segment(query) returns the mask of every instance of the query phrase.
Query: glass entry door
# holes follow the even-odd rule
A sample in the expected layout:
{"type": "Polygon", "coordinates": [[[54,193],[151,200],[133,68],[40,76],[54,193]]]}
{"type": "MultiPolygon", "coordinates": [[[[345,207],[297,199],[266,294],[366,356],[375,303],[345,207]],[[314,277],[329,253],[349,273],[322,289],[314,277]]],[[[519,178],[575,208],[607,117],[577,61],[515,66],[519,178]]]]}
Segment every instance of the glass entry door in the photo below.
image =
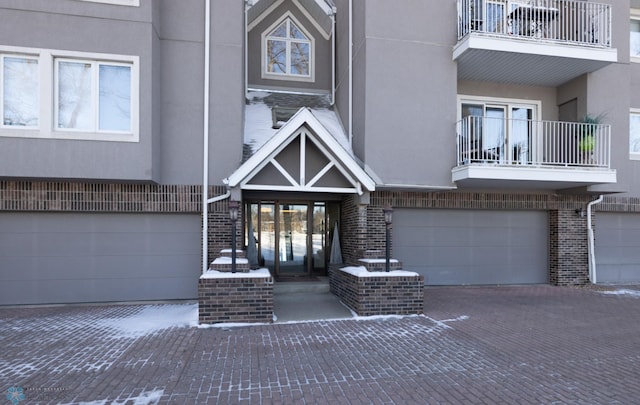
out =
{"type": "Polygon", "coordinates": [[[246,243],[247,247],[247,256],[251,262],[268,268],[274,275],[284,277],[291,276],[324,275],[326,271],[328,234],[327,229],[327,211],[325,202],[312,202],[306,203],[275,201],[253,202],[247,205],[246,243]]]}
{"type": "Polygon", "coordinates": [[[278,204],[279,215],[278,250],[278,264],[277,273],[280,275],[306,275],[309,271],[307,264],[308,250],[308,206],[297,204],[281,204],[278,204]]]}

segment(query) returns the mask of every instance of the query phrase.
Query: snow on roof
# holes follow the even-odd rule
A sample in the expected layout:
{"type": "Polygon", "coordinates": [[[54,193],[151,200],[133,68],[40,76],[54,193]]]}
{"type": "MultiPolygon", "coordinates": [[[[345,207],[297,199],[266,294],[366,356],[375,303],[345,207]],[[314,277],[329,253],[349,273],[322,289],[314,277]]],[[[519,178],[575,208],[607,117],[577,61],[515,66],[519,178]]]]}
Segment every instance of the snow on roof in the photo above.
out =
{"type": "Polygon", "coordinates": [[[348,141],[348,137],[336,112],[331,109],[326,95],[283,93],[274,93],[263,91],[248,91],[247,96],[247,103],[245,110],[244,143],[251,148],[248,156],[243,156],[245,160],[263,146],[279,130],[273,128],[272,107],[279,107],[294,108],[298,109],[307,107],[318,120],[349,154],[354,157],[348,141]]]}

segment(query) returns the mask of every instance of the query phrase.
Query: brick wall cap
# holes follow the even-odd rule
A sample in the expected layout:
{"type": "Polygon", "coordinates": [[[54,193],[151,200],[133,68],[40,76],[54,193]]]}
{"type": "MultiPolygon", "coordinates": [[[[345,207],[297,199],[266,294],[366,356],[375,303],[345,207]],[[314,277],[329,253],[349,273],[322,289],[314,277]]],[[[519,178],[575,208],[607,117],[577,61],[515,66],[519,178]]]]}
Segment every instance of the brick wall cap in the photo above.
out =
{"type": "MultiPolygon", "coordinates": [[[[233,251],[233,249],[229,248],[225,249],[223,249],[219,252],[222,254],[231,254],[233,251]]],[[[238,254],[242,254],[245,252],[241,249],[236,249],[236,253],[238,254]]]]}
{"type": "MultiPolygon", "coordinates": [[[[225,264],[231,264],[232,262],[232,258],[230,257],[220,257],[218,258],[217,258],[211,262],[211,266],[225,264]]],[[[237,257],[236,259],[236,263],[239,264],[248,264],[248,259],[244,258],[237,257]]]]}
{"type": "MultiPolygon", "coordinates": [[[[368,259],[364,258],[366,259],[361,259],[357,260],[360,262],[367,263],[386,263],[386,259],[382,258],[383,259],[368,259]]],[[[397,263],[400,262],[396,259],[390,259],[390,263],[397,263]]]]}
{"type": "Polygon", "coordinates": [[[238,272],[234,273],[228,272],[222,272],[214,270],[207,270],[204,274],[200,276],[200,279],[222,279],[245,278],[270,278],[271,276],[269,270],[265,268],[255,270],[251,270],[248,272],[238,272]]]}
{"type": "Polygon", "coordinates": [[[353,275],[357,277],[417,277],[421,276],[418,273],[409,271],[401,270],[392,270],[388,272],[383,271],[369,272],[364,266],[353,267],[344,267],[339,269],[346,273],[353,275]]]}

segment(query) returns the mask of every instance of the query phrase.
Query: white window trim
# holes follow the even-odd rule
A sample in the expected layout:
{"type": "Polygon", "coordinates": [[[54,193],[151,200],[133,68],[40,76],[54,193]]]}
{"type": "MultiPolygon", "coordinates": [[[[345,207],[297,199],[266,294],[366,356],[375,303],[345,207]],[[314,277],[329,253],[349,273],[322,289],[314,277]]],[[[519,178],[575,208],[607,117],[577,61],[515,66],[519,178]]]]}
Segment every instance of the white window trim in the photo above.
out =
{"type": "MultiPolygon", "coordinates": [[[[640,22],[640,9],[631,9],[630,12],[630,20],[636,20],[640,22]]],[[[640,63],[640,56],[632,56],[629,48],[630,56],[630,61],[634,63],[640,63]]]]}
{"type": "Polygon", "coordinates": [[[516,106],[523,106],[534,107],[534,114],[531,120],[537,121],[541,120],[540,116],[542,109],[542,102],[539,100],[517,99],[492,97],[463,95],[458,95],[457,100],[457,120],[462,119],[462,104],[469,103],[498,104],[508,105],[509,107],[516,106]]]}
{"type": "MultiPolygon", "coordinates": [[[[533,112],[531,120],[534,122],[541,122],[542,100],[535,100],[503,98],[483,96],[457,95],[457,110],[456,121],[461,120],[462,118],[462,105],[465,104],[475,104],[473,103],[488,105],[498,105],[505,106],[506,115],[505,119],[511,119],[511,109],[514,107],[519,107],[532,108],[533,112]]],[[[542,149],[541,137],[537,137],[538,141],[531,144],[530,146],[532,155],[537,157],[542,149]]],[[[541,127],[539,125],[533,127],[534,133],[541,133],[541,127]]]]}
{"type": "MultiPolygon", "coordinates": [[[[631,134],[629,130],[629,136],[627,140],[627,146],[629,149],[629,159],[632,160],[640,160],[640,152],[631,152],[630,146],[631,134]]],[[[640,116],[640,108],[631,108],[630,111],[630,115],[629,120],[631,119],[631,115],[636,115],[640,116]]]]}
{"type": "Polygon", "coordinates": [[[140,79],[139,75],[140,65],[138,56],[80,52],[59,50],[5,46],[0,46],[0,54],[12,54],[18,56],[34,57],[38,59],[40,92],[39,97],[40,102],[39,127],[0,127],[0,137],[38,138],[51,139],[84,140],[124,142],[139,142],[140,98],[140,79]],[[113,64],[125,64],[131,66],[131,132],[124,132],[103,131],[98,132],[56,128],[57,101],[56,96],[55,59],[71,59],[79,61],[103,62],[113,64]]]}
{"type": "MultiPolygon", "coordinates": [[[[34,60],[37,61],[39,66],[39,59],[37,55],[26,54],[22,53],[2,53],[0,56],[0,117],[0,129],[16,130],[20,131],[29,130],[37,130],[40,126],[40,112],[39,110],[38,122],[39,124],[35,126],[13,126],[4,124],[4,63],[5,58],[9,57],[34,60]]],[[[40,85],[40,73],[38,79],[40,85]]],[[[41,94],[37,94],[40,99],[41,94]]],[[[42,104],[42,102],[39,98],[39,102],[42,104]]],[[[40,71],[40,66],[38,70],[40,71]]]]}
{"type": "Polygon", "coordinates": [[[261,34],[261,66],[262,78],[275,80],[286,81],[315,82],[315,39],[299,21],[295,17],[290,11],[287,11],[261,34]],[[310,69],[309,76],[269,73],[266,69],[266,38],[276,27],[287,19],[291,19],[310,41],[309,71],[310,69]]]}
{"type": "Polygon", "coordinates": [[[79,0],[81,1],[99,3],[118,5],[124,6],[139,7],[140,5],[140,0],[79,0]]]}

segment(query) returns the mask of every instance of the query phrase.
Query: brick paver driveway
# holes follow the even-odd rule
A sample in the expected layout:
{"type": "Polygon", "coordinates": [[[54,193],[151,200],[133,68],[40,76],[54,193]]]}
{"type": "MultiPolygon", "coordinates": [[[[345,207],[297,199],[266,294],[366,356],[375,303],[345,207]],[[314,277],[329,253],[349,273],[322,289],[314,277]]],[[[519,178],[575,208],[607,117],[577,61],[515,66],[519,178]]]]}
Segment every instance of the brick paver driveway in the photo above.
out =
{"type": "Polygon", "coordinates": [[[426,288],[425,315],[395,319],[360,319],[205,329],[187,326],[197,314],[195,305],[98,306],[0,309],[0,404],[37,403],[146,404],[167,403],[419,403],[489,404],[508,403],[628,404],[640,402],[640,298],[632,295],[607,295],[587,289],[536,286],[526,287],[426,288]]]}

